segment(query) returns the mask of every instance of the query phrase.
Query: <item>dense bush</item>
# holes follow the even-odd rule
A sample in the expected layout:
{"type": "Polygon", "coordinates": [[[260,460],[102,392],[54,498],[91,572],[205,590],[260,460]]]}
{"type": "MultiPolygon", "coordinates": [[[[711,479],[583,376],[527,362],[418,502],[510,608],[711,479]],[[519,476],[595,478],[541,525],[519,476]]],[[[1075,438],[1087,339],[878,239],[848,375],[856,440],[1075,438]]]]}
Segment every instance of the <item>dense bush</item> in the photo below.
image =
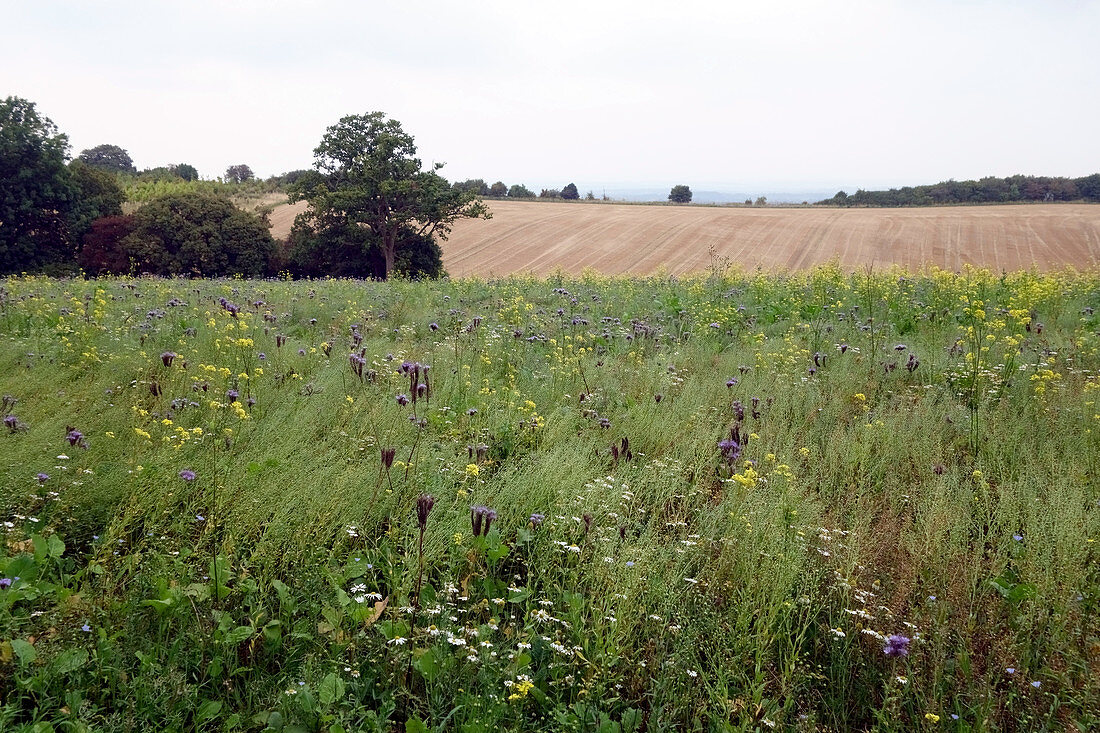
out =
{"type": "Polygon", "coordinates": [[[80,258],[82,264],[92,272],[134,272],[161,275],[221,276],[228,275],[262,276],[267,273],[275,246],[265,221],[236,207],[227,199],[204,193],[193,192],[162,197],[147,204],[131,217],[116,218],[106,222],[99,222],[85,242],[80,258]]]}

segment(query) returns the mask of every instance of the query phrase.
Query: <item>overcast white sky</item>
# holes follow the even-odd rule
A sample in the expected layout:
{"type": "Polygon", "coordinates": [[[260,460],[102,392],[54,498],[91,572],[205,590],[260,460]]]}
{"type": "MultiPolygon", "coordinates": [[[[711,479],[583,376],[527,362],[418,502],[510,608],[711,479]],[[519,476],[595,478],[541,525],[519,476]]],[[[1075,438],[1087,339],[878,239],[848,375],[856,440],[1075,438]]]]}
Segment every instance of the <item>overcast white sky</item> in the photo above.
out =
{"type": "Polygon", "coordinates": [[[73,154],[103,142],[126,147],[139,168],[188,161],[206,178],[221,175],[229,164],[248,163],[260,177],[309,166],[320,136],[343,115],[382,110],[416,137],[422,160],[446,162],[442,173],[452,180],[476,177],[540,187],[664,186],[685,182],[694,189],[866,188],[1019,173],[1080,176],[1100,171],[1100,3],[1085,0],[739,1],[416,1],[254,0],[100,1],[0,0],[0,96],[25,96],[70,136],[73,154]]]}

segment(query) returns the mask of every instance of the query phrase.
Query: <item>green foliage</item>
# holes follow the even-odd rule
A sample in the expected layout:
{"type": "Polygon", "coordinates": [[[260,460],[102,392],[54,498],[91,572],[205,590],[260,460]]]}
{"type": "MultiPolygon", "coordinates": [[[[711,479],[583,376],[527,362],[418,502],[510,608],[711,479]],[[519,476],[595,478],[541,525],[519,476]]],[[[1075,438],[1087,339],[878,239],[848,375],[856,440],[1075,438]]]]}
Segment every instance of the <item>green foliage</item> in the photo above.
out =
{"type": "Polygon", "coordinates": [[[499,198],[502,198],[508,195],[508,187],[501,181],[497,181],[490,186],[486,195],[488,195],[499,198]]]}
{"type": "Polygon", "coordinates": [[[101,217],[121,215],[125,195],[115,176],[75,160],[68,167],[69,174],[75,193],[70,215],[69,235],[74,242],[80,242],[95,220],[101,217]]]}
{"type": "Polygon", "coordinates": [[[154,200],[144,206],[134,215],[132,232],[119,242],[126,257],[136,271],[160,275],[216,276],[237,274],[247,276],[265,275],[274,252],[274,244],[265,222],[258,217],[240,210],[226,199],[203,193],[185,193],[154,200]]]}
{"type": "Polygon", "coordinates": [[[523,184],[514,184],[509,189],[507,194],[509,198],[534,198],[535,196],[534,192],[530,190],[523,184]]]}
{"type": "Polygon", "coordinates": [[[0,105],[0,231],[0,273],[31,271],[70,260],[72,255],[68,216],[75,196],[70,177],[64,163],[69,145],[67,136],[59,132],[55,124],[39,114],[34,103],[17,97],[7,97],[0,105]]]}
{"type": "Polygon", "coordinates": [[[931,185],[909,186],[881,191],[857,190],[855,194],[849,195],[842,191],[818,204],[842,206],[887,206],[896,207],[940,205],[1084,200],[1089,201],[1100,201],[1100,173],[1075,179],[1056,177],[1015,175],[1003,178],[989,176],[976,181],[972,180],[960,181],[950,180],[931,185]]]}
{"type": "Polygon", "coordinates": [[[675,185],[672,188],[668,197],[668,200],[674,203],[690,203],[692,199],[692,193],[690,189],[687,185],[675,185]]]}
{"type": "Polygon", "coordinates": [[[170,166],[169,169],[173,174],[186,181],[197,181],[199,178],[199,174],[196,168],[189,164],[181,163],[170,166]]]}
{"type": "Polygon", "coordinates": [[[803,273],[714,272],[683,278],[524,277],[421,282],[7,278],[0,289],[0,392],[5,423],[0,440],[0,595],[0,730],[594,730],[1091,730],[1099,724],[1095,648],[1100,635],[1100,513],[1095,476],[1100,475],[1100,283],[1097,273],[855,273],[825,268],[803,273]],[[890,633],[910,638],[904,657],[884,653],[890,633]],[[420,531],[417,496],[436,497],[420,531]]]}
{"type": "Polygon", "coordinates": [[[539,194],[539,198],[544,198],[555,199],[562,198],[562,192],[557,189],[542,189],[539,194]]]}
{"type": "Polygon", "coordinates": [[[290,189],[291,201],[306,200],[310,205],[310,212],[300,216],[301,226],[320,236],[312,241],[323,244],[336,240],[347,243],[344,248],[350,251],[367,243],[382,253],[384,278],[394,272],[401,242],[437,236],[445,239],[455,221],[461,218],[488,218],[492,215],[472,191],[450,186],[437,172],[442,163],[423,171],[412,136],[405,133],[398,121],[386,118],[380,111],[361,115],[346,116],[328,129],[315,151],[315,171],[299,179],[290,189]],[[365,239],[356,231],[362,228],[369,232],[365,239]]]}
{"type": "Polygon", "coordinates": [[[227,183],[243,183],[251,180],[255,177],[250,167],[244,164],[233,165],[228,167],[225,174],[224,179],[227,183]]]}
{"type": "Polygon", "coordinates": [[[456,191],[477,196],[486,196],[490,195],[490,191],[489,187],[484,180],[480,179],[469,179],[461,182],[457,181],[451,185],[456,191]]]}
{"type": "Polygon", "coordinates": [[[568,183],[561,191],[560,195],[562,199],[569,200],[575,200],[579,199],[579,193],[575,183],[568,183]]]}
{"type": "Polygon", "coordinates": [[[81,152],[77,159],[90,167],[114,173],[132,173],[136,172],[132,159],[126,150],[116,145],[108,144],[102,144],[81,152]]]}

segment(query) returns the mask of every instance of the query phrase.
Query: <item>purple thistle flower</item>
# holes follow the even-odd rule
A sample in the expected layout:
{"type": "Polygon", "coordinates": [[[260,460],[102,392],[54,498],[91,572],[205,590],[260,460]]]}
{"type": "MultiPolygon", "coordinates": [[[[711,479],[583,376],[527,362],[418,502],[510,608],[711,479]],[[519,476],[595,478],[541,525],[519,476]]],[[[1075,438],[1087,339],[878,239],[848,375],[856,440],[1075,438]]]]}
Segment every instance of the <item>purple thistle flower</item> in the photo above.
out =
{"type": "Polygon", "coordinates": [[[178,474],[180,478],[188,482],[194,481],[197,477],[195,472],[190,469],[183,469],[178,474]]]}
{"type": "Polygon", "coordinates": [[[905,636],[896,634],[892,634],[887,639],[886,645],[883,650],[884,654],[889,657],[903,657],[909,654],[908,646],[911,640],[905,636]]]}

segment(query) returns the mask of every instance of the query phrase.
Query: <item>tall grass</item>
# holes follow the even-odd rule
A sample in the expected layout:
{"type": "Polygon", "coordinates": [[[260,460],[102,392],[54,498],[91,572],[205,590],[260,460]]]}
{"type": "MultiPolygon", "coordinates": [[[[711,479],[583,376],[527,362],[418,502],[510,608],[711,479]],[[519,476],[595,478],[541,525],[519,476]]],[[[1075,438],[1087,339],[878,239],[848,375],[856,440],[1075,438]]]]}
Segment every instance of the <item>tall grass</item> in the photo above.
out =
{"type": "Polygon", "coordinates": [[[1095,273],[845,273],[828,266],[802,275],[720,272],[684,279],[522,278],[417,283],[7,279],[0,290],[0,392],[6,395],[0,476],[0,577],[14,579],[0,594],[0,727],[13,729],[438,730],[915,730],[1088,730],[1098,722],[1098,623],[1100,280],[1095,273]],[[423,534],[423,588],[416,502],[422,494],[436,498],[423,534]],[[488,532],[473,533],[474,506],[496,512],[488,532]],[[736,427],[737,448],[719,447],[736,427]]]}

